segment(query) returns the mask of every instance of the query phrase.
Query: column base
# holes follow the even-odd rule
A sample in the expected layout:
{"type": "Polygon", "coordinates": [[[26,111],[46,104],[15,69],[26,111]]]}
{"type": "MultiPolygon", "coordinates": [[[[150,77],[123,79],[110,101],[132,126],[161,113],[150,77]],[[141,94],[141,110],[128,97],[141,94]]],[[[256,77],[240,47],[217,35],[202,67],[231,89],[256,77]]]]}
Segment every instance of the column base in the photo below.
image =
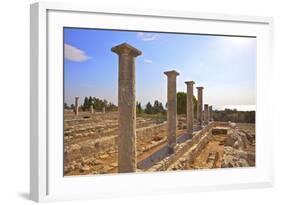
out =
{"type": "Polygon", "coordinates": [[[175,152],[174,147],[168,147],[168,153],[169,155],[174,153],[175,152]]]}

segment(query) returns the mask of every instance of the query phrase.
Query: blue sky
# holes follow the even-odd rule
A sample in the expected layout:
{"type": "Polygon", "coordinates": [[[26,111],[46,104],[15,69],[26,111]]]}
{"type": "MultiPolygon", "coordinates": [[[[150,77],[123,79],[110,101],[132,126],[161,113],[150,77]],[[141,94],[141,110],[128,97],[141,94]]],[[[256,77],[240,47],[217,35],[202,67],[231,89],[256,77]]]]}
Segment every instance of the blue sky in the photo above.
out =
{"type": "MultiPolygon", "coordinates": [[[[166,87],[167,80],[163,72],[170,70],[177,70],[180,74],[177,80],[177,91],[186,91],[185,81],[191,80],[195,81],[195,86],[204,86],[204,103],[212,104],[216,108],[228,105],[255,105],[256,75],[256,38],[240,37],[180,34],[149,32],[138,32],[69,28],[64,28],[64,74],[65,102],[69,104],[74,103],[74,96],[80,96],[81,104],[85,96],[95,96],[112,102],[117,104],[118,79],[118,56],[111,52],[111,48],[125,41],[143,52],[142,55],[136,58],[136,90],[137,100],[141,102],[143,106],[149,101],[159,100],[165,104],[166,102],[166,87]]],[[[194,90],[195,97],[197,95],[196,88],[194,90]]]]}

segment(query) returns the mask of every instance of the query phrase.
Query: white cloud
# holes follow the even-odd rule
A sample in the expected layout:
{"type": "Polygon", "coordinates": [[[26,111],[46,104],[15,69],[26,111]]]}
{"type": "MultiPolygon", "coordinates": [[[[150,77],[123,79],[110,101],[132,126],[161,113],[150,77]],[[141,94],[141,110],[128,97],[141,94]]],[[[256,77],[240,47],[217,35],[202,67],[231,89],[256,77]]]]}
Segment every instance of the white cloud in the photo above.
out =
{"type": "Polygon", "coordinates": [[[159,36],[155,34],[152,33],[138,32],[137,35],[138,38],[143,41],[150,41],[157,40],[157,39],[159,36]]]}
{"type": "Polygon", "coordinates": [[[144,62],[150,64],[153,62],[152,60],[148,59],[144,59],[144,62]]]}
{"type": "Polygon", "coordinates": [[[70,60],[70,61],[81,62],[85,61],[91,58],[91,57],[86,54],[85,51],[79,49],[75,47],[68,44],[64,44],[64,58],[70,60]]]}

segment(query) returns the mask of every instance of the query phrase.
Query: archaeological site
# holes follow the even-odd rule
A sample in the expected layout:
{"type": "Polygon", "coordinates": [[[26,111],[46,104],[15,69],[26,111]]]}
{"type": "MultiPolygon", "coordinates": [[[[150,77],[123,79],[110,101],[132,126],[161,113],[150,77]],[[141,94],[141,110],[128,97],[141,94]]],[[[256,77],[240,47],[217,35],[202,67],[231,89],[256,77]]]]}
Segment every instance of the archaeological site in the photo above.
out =
{"type": "MultiPolygon", "coordinates": [[[[215,92],[202,81],[197,84],[198,77],[183,75],[180,69],[168,67],[154,78],[162,81],[165,85],[162,91],[166,99],[161,102],[156,100],[154,104],[148,103],[145,108],[139,103],[137,82],[139,69],[145,69],[137,64],[142,55],[146,55],[147,51],[138,49],[128,43],[123,43],[116,46],[112,45],[108,50],[107,55],[113,55],[116,72],[116,104],[111,103],[109,99],[101,99],[94,92],[77,96],[72,96],[72,106],[65,105],[63,127],[64,125],[64,176],[104,174],[142,172],[175,171],[208,169],[255,167],[255,124],[254,120],[255,112],[226,109],[219,110],[216,105],[206,99],[206,94],[215,95],[215,92]],[[182,81],[178,82],[178,78],[187,78],[182,81]],[[184,88],[184,92],[180,92],[179,87],[184,88]],[[95,97],[85,97],[86,95],[95,97]]],[[[154,39],[149,36],[144,42],[154,39]]],[[[224,98],[218,95],[209,98],[224,98]]],[[[91,76],[88,76],[87,80],[91,81],[91,76]]],[[[145,60],[149,65],[152,62],[145,60]]]]}

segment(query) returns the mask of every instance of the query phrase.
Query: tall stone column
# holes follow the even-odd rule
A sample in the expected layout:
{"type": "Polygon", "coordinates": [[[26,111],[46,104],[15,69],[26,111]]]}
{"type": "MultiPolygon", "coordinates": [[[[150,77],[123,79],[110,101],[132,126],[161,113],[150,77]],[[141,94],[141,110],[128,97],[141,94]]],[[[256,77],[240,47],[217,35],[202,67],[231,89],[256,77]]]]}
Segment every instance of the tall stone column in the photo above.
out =
{"type": "Polygon", "coordinates": [[[79,114],[79,97],[75,97],[75,106],[74,111],[76,116],[80,115],[79,114]]]}
{"type": "Polygon", "coordinates": [[[118,145],[118,173],[131,172],[136,172],[136,145],[135,141],[136,135],[136,105],[135,82],[135,58],[143,53],[137,49],[126,43],[124,43],[119,45],[112,48],[111,51],[115,53],[119,56],[119,63],[118,70],[119,68],[118,83],[118,104],[119,118],[118,124],[119,128],[118,145]]]}
{"type": "Polygon", "coordinates": [[[186,117],[187,129],[187,133],[188,135],[192,135],[193,131],[193,120],[194,116],[193,111],[193,86],[194,82],[192,81],[188,81],[186,82],[185,82],[187,86],[187,90],[186,105],[186,117]]]}
{"type": "Polygon", "coordinates": [[[105,113],[105,107],[102,108],[102,113],[105,113]]]}
{"type": "Polygon", "coordinates": [[[201,87],[197,87],[197,96],[198,94],[197,101],[198,101],[197,106],[197,119],[199,123],[200,126],[202,126],[203,122],[203,116],[202,112],[203,108],[203,89],[205,88],[201,87]]]}
{"type": "Polygon", "coordinates": [[[212,106],[209,106],[209,121],[213,121],[212,112],[212,106]]]}
{"type": "Polygon", "coordinates": [[[177,114],[177,107],[176,80],[177,75],[179,75],[179,73],[173,70],[171,71],[164,72],[165,75],[167,75],[167,81],[168,79],[167,88],[167,97],[168,109],[167,114],[168,128],[167,126],[168,140],[167,138],[169,150],[172,154],[174,150],[174,146],[176,145],[176,134],[177,114]]]}
{"type": "Polygon", "coordinates": [[[209,120],[209,108],[208,104],[204,104],[204,120],[205,124],[208,124],[209,120]]]}

